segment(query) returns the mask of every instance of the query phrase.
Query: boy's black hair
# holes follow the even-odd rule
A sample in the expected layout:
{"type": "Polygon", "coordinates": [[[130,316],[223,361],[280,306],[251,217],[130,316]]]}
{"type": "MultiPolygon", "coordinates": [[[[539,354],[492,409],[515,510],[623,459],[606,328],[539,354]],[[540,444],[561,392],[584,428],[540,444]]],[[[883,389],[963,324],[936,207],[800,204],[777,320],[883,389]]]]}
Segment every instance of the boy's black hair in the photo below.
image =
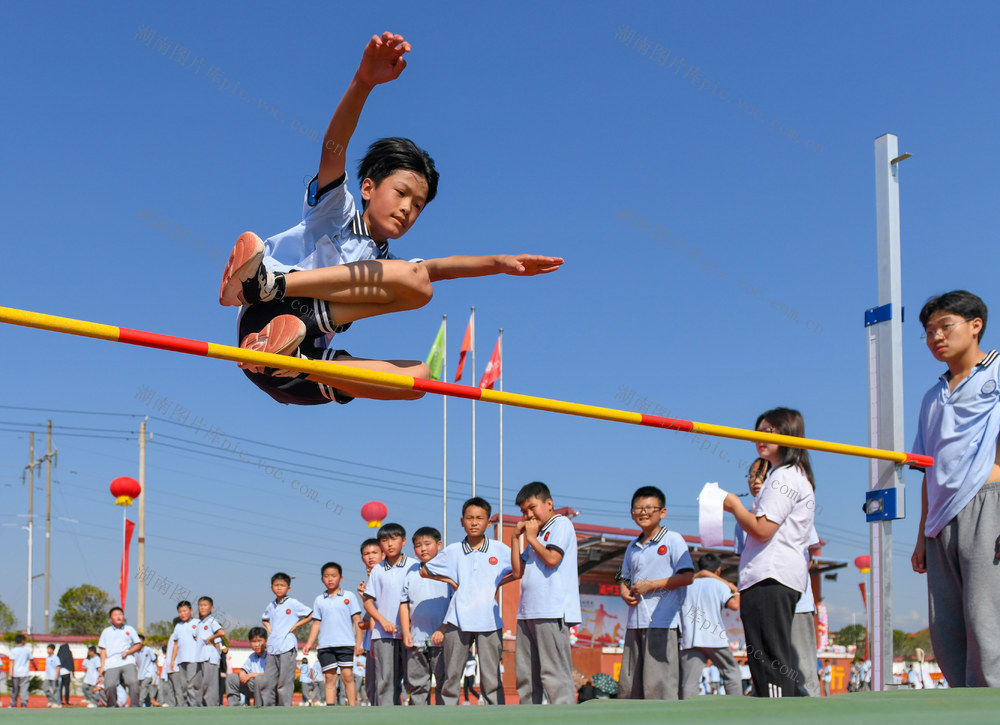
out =
{"type": "MultiPolygon", "coordinates": [[[[761,414],[755,424],[755,429],[759,428],[761,422],[766,421],[771,425],[775,433],[788,436],[805,437],[804,420],[799,411],[782,407],[778,407],[761,414]]],[[[812,471],[808,451],[804,449],[779,446],[778,451],[779,460],[774,464],[774,469],[786,466],[800,466],[814,490],[815,480],[812,471]]]]}
{"type": "Polygon", "coordinates": [[[247,634],[247,641],[257,638],[262,638],[267,641],[268,637],[268,632],[264,627],[260,626],[256,626],[250,628],[247,634]]]}
{"type": "Polygon", "coordinates": [[[770,462],[759,457],[753,460],[747,470],[747,475],[748,479],[752,474],[753,476],[755,468],[758,472],[757,475],[764,477],[769,473],[771,466],[770,462]]]}
{"type": "Polygon", "coordinates": [[[418,538],[427,537],[431,537],[436,542],[441,542],[442,538],[440,531],[433,527],[425,526],[416,530],[412,536],[411,542],[415,543],[418,538]]]}
{"type": "Polygon", "coordinates": [[[183,607],[188,607],[186,608],[192,609],[192,606],[189,600],[183,600],[177,603],[177,610],[178,610],[183,607]]]}
{"type": "Polygon", "coordinates": [[[665,495],[662,490],[654,486],[642,486],[635,491],[631,499],[630,506],[634,506],[636,501],[640,498],[645,498],[649,497],[656,498],[659,502],[661,508],[665,507],[665,495]]]}
{"type": "Polygon", "coordinates": [[[50,650],[55,651],[56,647],[55,644],[51,644],[51,643],[47,645],[47,649],[52,649],[50,650]]]}
{"type": "Polygon", "coordinates": [[[428,193],[425,203],[429,203],[435,198],[439,176],[432,158],[412,141],[406,138],[392,137],[377,140],[369,146],[367,153],[358,165],[358,182],[370,177],[376,186],[393,173],[402,170],[412,171],[424,177],[428,185],[428,193]]]}
{"type": "Polygon", "coordinates": [[[516,497],[515,504],[519,506],[529,499],[535,498],[542,502],[552,499],[551,493],[547,485],[539,481],[535,481],[525,485],[521,488],[516,497]]]}
{"type": "Polygon", "coordinates": [[[23,644],[27,641],[25,635],[19,633],[15,637],[15,643],[19,645],[23,644]]]}
{"type": "Polygon", "coordinates": [[[332,568],[336,569],[339,575],[343,576],[342,567],[338,563],[330,561],[324,564],[321,568],[321,575],[325,574],[325,572],[328,568],[332,568]]]}
{"type": "Polygon", "coordinates": [[[270,581],[272,585],[277,581],[283,581],[290,586],[291,581],[291,577],[287,573],[281,572],[277,572],[272,576],[270,581]]]}
{"type": "Polygon", "coordinates": [[[360,547],[360,553],[363,554],[365,549],[371,546],[374,546],[380,548],[379,542],[377,538],[370,538],[363,541],[360,547]]]}
{"type": "Polygon", "coordinates": [[[721,566],[722,562],[718,556],[712,553],[706,553],[698,560],[698,570],[705,570],[713,572],[717,571],[721,566]]]}
{"type": "Polygon", "coordinates": [[[115,611],[120,611],[124,614],[122,607],[118,606],[114,606],[109,610],[108,615],[109,618],[115,611]]]}
{"type": "Polygon", "coordinates": [[[406,534],[405,528],[401,525],[396,523],[387,523],[380,528],[377,535],[378,540],[381,542],[381,540],[395,537],[399,537],[405,540],[406,534]]]}
{"type": "Polygon", "coordinates": [[[211,605],[214,607],[214,602],[212,598],[211,597],[206,595],[199,598],[198,600],[199,604],[202,601],[206,601],[211,605]]]}
{"type": "Polygon", "coordinates": [[[145,635],[140,633],[138,635],[140,639],[140,640],[144,642],[146,638],[145,635]]]}
{"type": "MultiPolygon", "coordinates": [[[[97,655],[97,650],[95,646],[93,645],[88,645],[88,652],[92,652],[97,655]]],[[[164,649],[164,653],[166,650],[166,644],[163,645],[164,649]]]]}
{"type": "Polygon", "coordinates": [[[986,304],[976,295],[964,290],[955,290],[929,299],[924,305],[919,316],[921,326],[925,329],[931,316],[938,312],[949,312],[960,316],[969,321],[978,318],[982,319],[983,325],[976,342],[980,342],[985,331],[988,312],[986,304]]]}
{"type": "Polygon", "coordinates": [[[462,515],[464,516],[468,508],[473,506],[481,508],[486,511],[488,520],[491,518],[492,510],[490,503],[483,498],[477,496],[469,499],[464,502],[462,508],[462,515]]]}

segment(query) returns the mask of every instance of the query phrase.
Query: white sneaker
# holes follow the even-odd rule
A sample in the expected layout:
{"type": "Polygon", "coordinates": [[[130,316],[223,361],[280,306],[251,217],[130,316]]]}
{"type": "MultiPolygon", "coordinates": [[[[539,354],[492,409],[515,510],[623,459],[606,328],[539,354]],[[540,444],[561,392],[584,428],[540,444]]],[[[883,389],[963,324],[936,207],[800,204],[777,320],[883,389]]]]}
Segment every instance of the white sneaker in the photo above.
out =
{"type": "Polygon", "coordinates": [[[88,708],[95,708],[97,707],[94,703],[90,702],[88,702],[86,706],[88,708]]]}

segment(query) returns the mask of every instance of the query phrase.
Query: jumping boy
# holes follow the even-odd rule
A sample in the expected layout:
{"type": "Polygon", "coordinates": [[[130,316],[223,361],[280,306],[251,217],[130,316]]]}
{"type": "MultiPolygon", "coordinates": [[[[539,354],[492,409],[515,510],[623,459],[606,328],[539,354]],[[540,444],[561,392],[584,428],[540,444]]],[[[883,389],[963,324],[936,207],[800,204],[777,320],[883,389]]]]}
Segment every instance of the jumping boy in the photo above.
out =
{"type": "Polygon", "coordinates": [[[225,680],[226,694],[229,706],[241,706],[241,693],[249,706],[252,697],[255,706],[259,707],[263,705],[262,690],[266,689],[267,680],[264,676],[268,655],[266,651],[267,639],[267,630],[262,627],[251,627],[247,635],[251,646],[252,652],[243,665],[227,675],[225,680]]]}
{"type": "MultiPolygon", "coordinates": [[[[442,648],[444,637],[444,620],[454,591],[449,584],[420,576],[419,568],[415,567],[407,573],[402,590],[399,616],[404,653],[405,678],[411,705],[428,705],[430,700],[431,678],[435,679],[435,705],[443,705],[442,689],[445,679],[444,661],[442,648]]],[[[421,564],[426,564],[442,550],[441,533],[433,527],[421,527],[413,534],[412,541],[414,553],[421,564]]]]}
{"type": "MultiPolygon", "coordinates": [[[[389,138],[373,143],[358,168],[362,205],[359,211],[348,189],[345,154],[368,96],[375,86],[396,79],[407,65],[403,55],[412,49],[402,36],[387,32],[368,41],[360,65],[331,120],[324,139],[318,173],[307,187],[302,223],[263,242],[250,231],[241,236],[231,254],[219,288],[221,305],[245,305],[237,324],[241,348],[325,360],[352,367],[424,377],[430,372],[425,364],[415,361],[364,360],[329,347],[334,335],[362,318],[423,307],[432,297],[432,284],[440,280],[500,274],[530,276],[555,271],[563,259],[533,255],[458,256],[415,262],[403,261],[389,252],[389,240],[402,238],[437,192],[438,174],[429,155],[407,139],[389,138]]],[[[281,403],[306,405],[330,402],[346,403],[355,397],[383,399],[416,399],[423,393],[382,388],[373,385],[241,364],[251,381],[281,403]]]]}
{"type": "Polygon", "coordinates": [[[124,622],[124,613],[121,607],[113,607],[109,612],[110,625],[102,631],[98,644],[101,661],[99,676],[103,678],[105,691],[105,707],[125,706],[117,702],[117,695],[119,684],[123,684],[127,689],[131,707],[140,707],[138,675],[134,656],[143,646],[135,629],[124,622]]]}
{"type": "Polygon", "coordinates": [[[364,593],[364,608],[373,621],[371,650],[377,682],[375,705],[384,706],[401,704],[403,667],[399,615],[399,607],[404,581],[408,572],[419,566],[402,552],[405,541],[405,530],[400,524],[388,523],[380,528],[378,534],[379,544],[385,556],[384,560],[372,569],[364,593]]]}
{"type": "Polygon", "coordinates": [[[354,655],[362,653],[361,610],[358,596],[341,588],[342,568],[337,562],[328,562],[321,567],[321,578],[327,592],[316,597],[313,606],[313,618],[308,639],[302,651],[305,657],[318,642],[317,658],[322,669],[322,680],[315,680],[314,685],[323,684],[325,705],[337,705],[337,690],[338,670],[344,683],[349,706],[355,706],[357,702],[356,690],[353,673],[354,655]]]}
{"type": "Polygon", "coordinates": [[[679,695],[679,661],[678,636],[685,588],[693,582],[693,566],[686,542],[681,535],[661,527],[660,523],[666,515],[665,496],[661,490],[652,486],[644,486],[636,490],[631,499],[631,516],[643,533],[628,545],[618,577],[621,597],[629,606],[623,656],[618,686],[618,697],[625,699],[648,699],[677,700],[679,695]]]}
{"type": "Polygon", "coordinates": [[[914,572],[927,573],[930,635],[935,656],[950,687],[1000,686],[1000,578],[997,573],[1000,558],[1000,488],[1000,365],[996,349],[985,354],[979,346],[987,323],[987,306],[978,296],[960,289],[928,300],[919,314],[927,345],[935,359],[946,364],[948,368],[922,400],[913,452],[934,456],[935,465],[926,470],[922,486],[920,526],[912,560],[914,572]]]}
{"type": "Polygon", "coordinates": [[[503,704],[503,691],[500,680],[500,660],[502,652],[502,621],[496,596],[499,586],[512,580],[511,551],[507,544],[486,537],[492,509],[484,498],[472,497],[463,504],[461,524],[467,535],[462,541],[448,546],[435,557],[421,566],[421,575],[451,584],[456,589],[445,620],[443,640],[446,678],[441,694],[445,705],[457,705],[465,662],[474,642],[479,655],[481,679],[481,699],[488,704],[503,704]]]}
{"type": "Polygon", "coordinates": [[[542,704],[543,692],[551,704],[572,704],[576,702],[569,628],[581,622],[577,557],[577,540],[573,523],[565,516],[554,513],[554,504],[548,487],[543,482],[531,482],[520,489],[515,501],[525,518],[517,524],[511,540],[513,575],[521,580],[521,595],[517,617],[516,666],[518,695],[522,704],[542,704]]]}
{"type": "Polygon", "coordinates": [[[202,647],[198,632],[200,620],[194,617],[190,601],[182,600],[177,604],[178,621],[173,629],[174,645],[171,656],[171,668],[174,672],[175,695],[178,707],[201,707],[202,667],[202,647]]]}
{"type": "Polygon", "coordinates": [[[311,608],[288,596],[291,577],[282,571],[271,576],[271,589],[276,598],[268,604],[262,616],[263,627],[268,631],[266,673],[269,686],[262,694],[263,705],[292,706],[298,646],[295,631],[311,621],[311,608]]]}

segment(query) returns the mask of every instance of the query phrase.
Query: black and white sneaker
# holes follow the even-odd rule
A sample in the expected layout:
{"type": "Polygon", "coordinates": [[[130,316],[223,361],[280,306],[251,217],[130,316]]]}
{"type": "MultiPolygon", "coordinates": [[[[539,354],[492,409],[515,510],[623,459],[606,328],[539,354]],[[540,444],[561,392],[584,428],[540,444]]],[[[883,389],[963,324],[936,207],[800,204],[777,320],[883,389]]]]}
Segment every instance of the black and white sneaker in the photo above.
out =
{"type": "Polygon", "coordinates": [[[237,306],[265,301],[279,300],[284,296],[285,284],[284,274],[271,272],[263,263],[265,246],[261,239],[254,232],[246,232],[239,237],[231,253],[222,278],[219,300],[223,306],[237,306]]]}

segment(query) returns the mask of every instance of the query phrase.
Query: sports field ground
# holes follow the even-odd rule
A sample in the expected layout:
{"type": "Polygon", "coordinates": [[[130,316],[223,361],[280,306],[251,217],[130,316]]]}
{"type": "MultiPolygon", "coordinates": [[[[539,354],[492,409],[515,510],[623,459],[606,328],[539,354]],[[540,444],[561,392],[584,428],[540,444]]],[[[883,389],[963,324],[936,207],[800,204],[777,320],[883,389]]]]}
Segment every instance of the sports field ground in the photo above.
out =
{"type": "Polygon", "coordinates": [[[690,701],[669,703],[638,701],[598,700],[575,706],[533,706],[426,708],[291,708],[275,709],[236,708],[190,709],[162,708],[140,710],[120,709],[4,710],[0,718],[36,723],[106,723],[110,717],[125,722],[152,721],[160,725],[189,725],[196,723],[286,722],[349,725],[356,723],[376,723],[464,725],[478,723],[517,723],[521,725],[568,723],[575,725],[631,725],[635,723],[687,723],[733,725],[752,723],[781,723],[809,725],[860,723],[891,723],[949,725],[1000,723],[1000,689],[966,689],[861,693],[824,698],[769,700],[741,697],[700,697],[690,701]]]}

